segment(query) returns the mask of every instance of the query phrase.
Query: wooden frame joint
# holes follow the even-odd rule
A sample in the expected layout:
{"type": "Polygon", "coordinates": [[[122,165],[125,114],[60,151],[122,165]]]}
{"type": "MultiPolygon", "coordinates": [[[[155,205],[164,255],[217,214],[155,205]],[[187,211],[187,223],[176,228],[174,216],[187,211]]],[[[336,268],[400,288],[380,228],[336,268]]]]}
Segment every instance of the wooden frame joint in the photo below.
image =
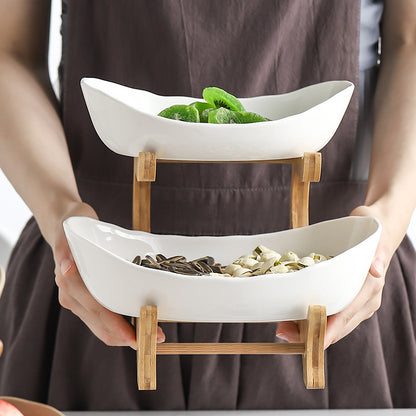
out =
{"type": "Polygon", "coordinates": [[[296,167],[297,171],[299,177],[302,182],[319,182],[321,174],[321,153],[318,153],[305,153],[303,157],[296,163],[296,167]]]}
{"type": "Polygon", "coordinates": [[[135,158],[135,164],[134,168],[136,180],[140,182],[154,182],[156,178],[156,154],[152,152],[140,152],[137,158],[135,158]]]}

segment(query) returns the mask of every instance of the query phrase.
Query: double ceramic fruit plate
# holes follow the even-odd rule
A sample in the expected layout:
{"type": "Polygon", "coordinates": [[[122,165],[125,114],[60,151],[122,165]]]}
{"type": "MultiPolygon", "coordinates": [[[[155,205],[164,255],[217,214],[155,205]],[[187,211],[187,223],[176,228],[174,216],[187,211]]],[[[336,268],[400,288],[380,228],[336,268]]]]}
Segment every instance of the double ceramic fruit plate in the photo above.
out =
{"type": "MultiPolygon", "coordinates": [[[[305,384],[307,388],[324,388],[324,340],[327,314],[333,314],[344,308],[358,293],[367,274],[381,231],[379,222],[375,218],[350,217],[276,233],[250,236],[196,237],[160,235],[128,230],[87,218],[74,217],[67,220],[63,225],[78,268],[90,292],[107,308],[119,313],[136,317],[138,348],[137,357],[139,389],[156,389],[156,354],[302,354],[305,384]],[[161,253],[168,257],[180,254],[192,259],[209,255],[225,265],[260,244],[280,252],[295,251],[302,256],[312,251],[335,256],[329,260],[287,275],[273,274],[241,278],[221,276],[185,276],[159,270],[149,269],[130,263],[135,256],[161,253]],[[157,320],[205,322],[258,322],[290,320],[299,319],[301,343],[174,344],[156,345],[157,320]]],[[[291,225],[297,227],[308,224],[309,183],[320,180],[320,150],[333,136],[349,103],[354,87],[349,81],[332,81],[310,86],[288,94],[240,99],[247,111],[260,114],[272,121],[247,124],[216,124],[181,122],[156,116],[160,111],[172,105],[193,103],[196,97],[165,97],[100,80],[82,79],[81,85],[92,121],[100,138],[115,153],[135,157],[133,204],[133,225],[137,229],[150,231],[150,183],[155,180],[156,161],[243,162],[257,161],[292,164],[291,209],[291,225]]]]}
{"type": "MultiPolygon", "coordinates": [[[[99,302],[113,311],[131,316],[138,316],[140,305],[158,305],[158,319],[180,321],[209,322],[256,322],[306,318],[308,305],[326,305],[328,315],[339,311],[351,301],[361,286],[368,270],[379,233],[379,224],[375,219],[347,218],[289,231],[254,236],[192,237],[159,235],[127,230],[85,218],[73,218],[66,221],[65,230],[75,259],[86,285],[99,302]],[[271,275],[248,278],[230,278],[218,276],[201,276],[191,277],[150,269],[132,264],[131,260],[137,255],[162,253],[166,256],[183,255],[190,259],[211,255],[220,263],[227,264],[244,253],[248,253],[259,243],[278,251],[295,251],[305,255],[312,251],[335,256],[327,262],[287,275],[271,275]]],[[[162,96],[94,78],[84,78],[80,83],[93,124],[102,141],[116,153],[136,157],[142,152],[154,152],[156,159],[182,161],[239,161],[283,159],[300,157],[307,152],[317,152],[332,138],[344,114],[354,89],[353,84],[347,81],[333,81],[317,84],[286,94],[239,99],[247,111],[259,113],[272,121],[247,124],[214,124],[185,122],[167,119],[156,115],[162,110],[174,104],[189,104],[199,99],[195,97],[162,96]]]]}

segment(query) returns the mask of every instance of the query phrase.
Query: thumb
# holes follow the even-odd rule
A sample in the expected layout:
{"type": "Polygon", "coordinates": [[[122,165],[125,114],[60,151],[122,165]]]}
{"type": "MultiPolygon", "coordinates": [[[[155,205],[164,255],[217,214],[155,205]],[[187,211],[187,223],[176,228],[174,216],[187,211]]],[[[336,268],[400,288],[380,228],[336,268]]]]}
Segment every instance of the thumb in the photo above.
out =
{"type": "Polygon", "coordinates": [[[63,276],[67,276],[71,274],[74,268],[75,264],[72,258],[65,257],[60,261],[59,268],[60,266],[60,271],[63,276]]]}
{"type": "Polygon", "coordinates": [[[59,271],[63,276],[67,276],[71,274],[74,269],[75,263],[72,256],[68,243],[64,234],[59,237],[56,243],[54,249],[54,255],[56,268],[56,272],[59,271]]]}
{"type": "Polygon", "coordinates": [[[370,268],[370,274],[374,277],[379,278],[384,276],[385,268],[385,264],[380,258],[376,257],[373,261],[370,268]]]}
{"type": "Polygon", "coordinates": [[[281,323],[280,321],[278,328],[276,332],[276,336],[279,338],[289,342],[299,342],[300,338],[298,325],[295,322],[291,321],[282,321],[281,323]]]}
{"type": "Polygon", "coordinates": [[[388,259],[387,251],[385,247],[384,248],[381,241],[379,245],[380,246],[378,246],[370,267],[369,273],[374,277],[379,278],[383,277],[385,274],[389,260],[388,259]]]}

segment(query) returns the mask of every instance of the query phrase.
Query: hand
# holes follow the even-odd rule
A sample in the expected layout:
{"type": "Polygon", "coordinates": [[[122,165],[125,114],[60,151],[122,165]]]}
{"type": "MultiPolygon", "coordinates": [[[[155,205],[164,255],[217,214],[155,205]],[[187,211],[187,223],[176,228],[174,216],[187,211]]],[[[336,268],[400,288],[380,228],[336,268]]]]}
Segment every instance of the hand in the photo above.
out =
{"type": "MultiPolygon", "coordinates": [[[[134,328],[120,315],[108,310],[95,300],[86,287],[78,271],[70,251],[63,228],[62,224],[65,219],[72,216],[85,216],[98,219],[96,214],[92,207],[84,203],[74,203],[66,213],[59,223],[56,230],[53,248],[55,263],[55,280],[59,290],[59,301],[62,307],[70,310],[81,319],[96,336],[106,344],[110,346],[129,346],[134,349],[137,349],[137,343],[134,328]]],[[[157,342],[163,342],[166,338],[161,328],[158,327],[157,338],[157,342]]]]}
{"type": "MultiPolygon", "coordinates": [[[[379,243],[368,274],[364,283],[360,291],[353,301],[343,310],[335,314],[328,317],[325,339],[325,348],[343,338],[356,328],[361,322],[371,317],[379,308],[381,304],[382,292],[385,281],[385,274],[393,254],[395,250],[404,236],[406,230],[398,230],[397,227],[391,227],[394,231],[390,229],[388,221],[383,219],[382,213],[375,207],[360,206],[352,211],[350,215],[361,216],[375,216],[381,221],[383,229],[379,243]]],[[[277,336],[290,342],[300,342],[298,326],[296,322],[287,322],[281,322],[276,333],[277,336]]]]}

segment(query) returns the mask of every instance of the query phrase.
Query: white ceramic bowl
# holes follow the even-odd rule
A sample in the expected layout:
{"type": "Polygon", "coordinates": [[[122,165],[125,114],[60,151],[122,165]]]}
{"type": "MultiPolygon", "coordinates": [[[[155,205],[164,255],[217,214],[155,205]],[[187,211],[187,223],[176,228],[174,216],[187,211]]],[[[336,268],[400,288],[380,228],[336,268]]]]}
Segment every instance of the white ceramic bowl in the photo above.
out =
{"type": "Polygon", "coordinates": [[[129,88],[121,85],[94,78],[83,78],[81,82],[82,91],[94,126],[101,140],[114,152],[128,156],[137,156],[139,152],[156,152],[157,159],[172,160],[217,161],[267,160],[300,157],[306,152],[316,152],[323,148],[333,136],[345,112],[355,87],[349,81],[331,81],[314,85],[286,94],[244,98],[240,100],[247,110],[258,113],[273,121],[248,124],[216,124],[183,122],[156,116],[161,110],[175,104],[189,104],[202,98],[171,96],[160,96],[147,91],[129,88]]]}
{"type": "Polygon", "coordinates": [[[259,235],[228,236],[224,237],[161,235],[123,229],[117,226],[85,217],[71,217],[64,222],[64,229],[74,258],[81,275],[91,294],[105,307],[120,314],[137,317],[142,305],[156,305],[158,309],[158,318],[164,320],[200,322],[260,322],[305,319],[309,304],[326,305],[328,315],[336,313],[349,304],[360,290],[369,269],[381,232],[380,223],[373,217],[346,217],[296,229],[259,235]],[[186,276],[135,265],[131,261],[135,256],[161,253],[167,256],[184,255],[189,261],[209,254],[224,265],[229,264],[241,255],[248,254],[260,243],[279,252],[294,251],[303,257],[311,251],[336,257],[290,274],[271,274],[260,276],[241,278],[218,276],[186,276]]]}

